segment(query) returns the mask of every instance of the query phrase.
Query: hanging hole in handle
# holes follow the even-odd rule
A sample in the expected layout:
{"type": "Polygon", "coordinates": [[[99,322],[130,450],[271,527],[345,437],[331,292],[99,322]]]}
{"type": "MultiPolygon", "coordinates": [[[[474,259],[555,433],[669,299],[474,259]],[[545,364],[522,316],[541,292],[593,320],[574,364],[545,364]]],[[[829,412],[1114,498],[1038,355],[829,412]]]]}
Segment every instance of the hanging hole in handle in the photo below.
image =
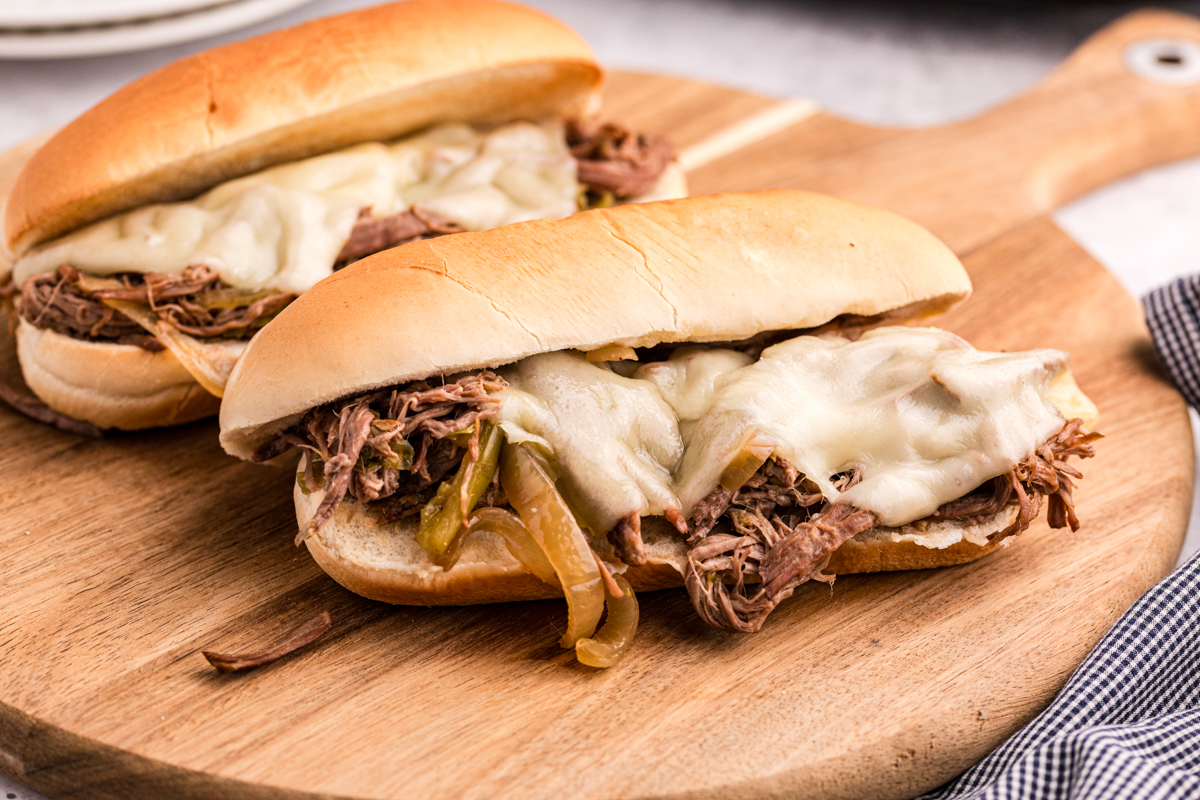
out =
{"type": "Polygon", "coordinates": [[[1172,86],[1188,86],[1200,84],[1200,42],[1182,39],[1145,39],[1130,44],[1125,50],[1125,62],[1128,69],[1139,77],[1155,83],[1172,86]]]}

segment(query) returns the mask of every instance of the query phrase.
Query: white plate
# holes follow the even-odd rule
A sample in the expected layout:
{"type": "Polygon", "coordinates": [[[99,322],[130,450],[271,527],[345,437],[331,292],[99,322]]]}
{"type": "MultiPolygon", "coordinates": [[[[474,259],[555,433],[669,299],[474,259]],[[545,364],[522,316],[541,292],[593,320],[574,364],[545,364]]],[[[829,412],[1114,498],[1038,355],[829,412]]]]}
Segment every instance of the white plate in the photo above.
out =
{"type": "Polygon", "coordinates": [[[0,4],[0,28],[24,28],[69,27],[163,17],[230,3],[238,0],[3,0],[0,4]]]}
{"type": "MultiPolygon", "coordinates": [[[[100,27],[38,30],[0,30],[0,59],[46,59],[90,56],[147,49],[202,38],[253,24],[303,5],[312,0],[237,0],[220,5],[174,16],[100,27]]],[[[193,2],[198,0],[164,0],[164,4],[193,2]]]]}

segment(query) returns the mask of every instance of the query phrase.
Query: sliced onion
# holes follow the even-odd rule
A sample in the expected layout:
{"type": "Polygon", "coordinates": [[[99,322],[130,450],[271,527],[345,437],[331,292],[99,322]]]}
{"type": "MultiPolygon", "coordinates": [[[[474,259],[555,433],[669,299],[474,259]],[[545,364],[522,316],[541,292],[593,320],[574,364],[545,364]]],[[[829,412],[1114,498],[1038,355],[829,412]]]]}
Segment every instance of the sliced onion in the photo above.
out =
{"type": "Polygon", "coordinates": [[[603,611],[605,594],[599,570],[588,541],[567,504],[557,490],[549,472],[549,466],[530,447],[505,443],[500,458],[501,482],[510,503],[516,510],[534,540],[545,553],[559,580],[568,604],[568,627],[559,643],[565,648],[573,648],[579,639],[592,636],[603,611]]]}
{"type": "Polygon", "coordinates": [[[222,397],[231,372],[238,359],[234,352],[220,345],[202,342],[160,321],[146,306],[128,300],[102,299],[104,304],[124,314],[158,339],[177,359],[205,390],[217,397],[222,397]]]}
{"type": "Polygon", "coordinates": [[[208,310],[220,310],[240,308],[250,306],[255,302],[279,293],[271,290],[256,290],[233,287],[227,287],[198,293],[193,296],[193,301],[208,310]]]}
{"type": "Polygon", "coordinates": [[[762,466],[774,451],[776,446],[751,438],[739,450],[721,474],[719,481],[721,487],[730,492],[735,492],[743,486],[762,466]]]}
{"type": "Polygon", "coordinates": [[[619,344],[610,344],[584,353],[587,361],[593,363],[609,361],[638,360],[635,350],[630,346],[619,344]]]}
{"type": "Polygon", "coordinates": [[[578,660],[589,666],[601,668],[610,667],[617,663],[626,651],[635,636],[639,620],[639,607],[632,588],[622,575],[613,575],[614,579],[623,592],[621,597],[606,597],[608,613],[605,623],[593,637],[581,639],[577,642],[575,647],[578,660]]]}
{"type": "Polygon", "coordinates": [[[446,552],[448,556],[453,552],[455,560],[463,541],[476,531],[485,531],[493,533],[501,537],[512,555],[530,572],[549,585],[560,588],[560,583],[552,565],[544,552],[518,517],[510,512],[499,508],[490,507],[477,510],[460,531],[446,552]]]}
{"type": "Polygon", "coordinates": [[[123,289],[127,288],[126,284],[116,278],[96,276],[85,273],[79,273],[79,283],[80,287],[90,292],[94,292],[107,289],[123,289]]]}

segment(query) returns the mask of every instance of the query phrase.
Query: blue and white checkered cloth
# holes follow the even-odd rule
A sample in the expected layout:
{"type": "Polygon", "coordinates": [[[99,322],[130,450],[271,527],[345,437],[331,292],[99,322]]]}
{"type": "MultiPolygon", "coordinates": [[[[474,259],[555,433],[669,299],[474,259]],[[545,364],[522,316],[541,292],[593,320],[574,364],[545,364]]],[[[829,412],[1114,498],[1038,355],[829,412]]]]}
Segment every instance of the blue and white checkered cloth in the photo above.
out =
{"type": "Polygon", "coordinates": [[[1200,274],[1179,279],[1148,294],[1144,301],[1147,320],[1155,346],[1160,358],[1188,403],[1195,408],[1200,409],[1200,274]]]}
{"type": "Polygon", "coordinates": [[[1150,590],[1115,624],[1075,673],[1055,701],[1031,723],[958,779],[923,798],[941,800],[1104,800],[1122,798],[1200,798],[1200,554],[1150,590]]]}
{"type": "MultiPolygon", "coordinates": [[[[1070,679],[1055,701],[1036,719],[961,777],[922,798],[928,800],[1114,800],[1118,798],[1200,798],[1200,558],[1199,554],[1145,594],[1111,629],[1070,679]]],[[[1200,276],[1181,279],[1146,296],[1147,323],[1161,360],[1189,403],[1200,409],[1200,276]]]]}

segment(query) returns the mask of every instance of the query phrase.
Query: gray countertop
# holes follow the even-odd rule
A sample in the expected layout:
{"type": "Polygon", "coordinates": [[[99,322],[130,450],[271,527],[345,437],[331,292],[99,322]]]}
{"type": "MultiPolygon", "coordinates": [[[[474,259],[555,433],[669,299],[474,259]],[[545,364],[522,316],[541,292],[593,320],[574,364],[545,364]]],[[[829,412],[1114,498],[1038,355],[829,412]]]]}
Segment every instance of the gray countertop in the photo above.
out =
{"type": "MultiPolygon", "coordinates": [[[[571,23],[593,44],[602,62],[611,67],[671,73],[779,96],[806,98],[844,117],[875,124],[923,126],[967,118],[1018,93],[1047,73],[1097,28],[1138,6],[1127,3],[1018,4],[1014,3],[719,0],[525,0],[571,23]]],[[[1176,276],[1200,269],[1200,158],[1148,171],[1082,198],[1055,214],[1056,220],[1138,296],[1176,276]]],[[[243,31],[188,44],[125,55],[42,62],[0,62],[0,150],[60,125],[129,80],[189,53],[317,16],[372,4],[369,0],[318,0],[296,11],[243,31]]],[[[42,797],[0,775],[0,792],[9,800],[42,797]]],[[[1200,510],[1194,507],[1184,557],[1200,550],[1200,510]]],[[[1200,16],[1200,2],[1155,3],[1200,16]]]]}

